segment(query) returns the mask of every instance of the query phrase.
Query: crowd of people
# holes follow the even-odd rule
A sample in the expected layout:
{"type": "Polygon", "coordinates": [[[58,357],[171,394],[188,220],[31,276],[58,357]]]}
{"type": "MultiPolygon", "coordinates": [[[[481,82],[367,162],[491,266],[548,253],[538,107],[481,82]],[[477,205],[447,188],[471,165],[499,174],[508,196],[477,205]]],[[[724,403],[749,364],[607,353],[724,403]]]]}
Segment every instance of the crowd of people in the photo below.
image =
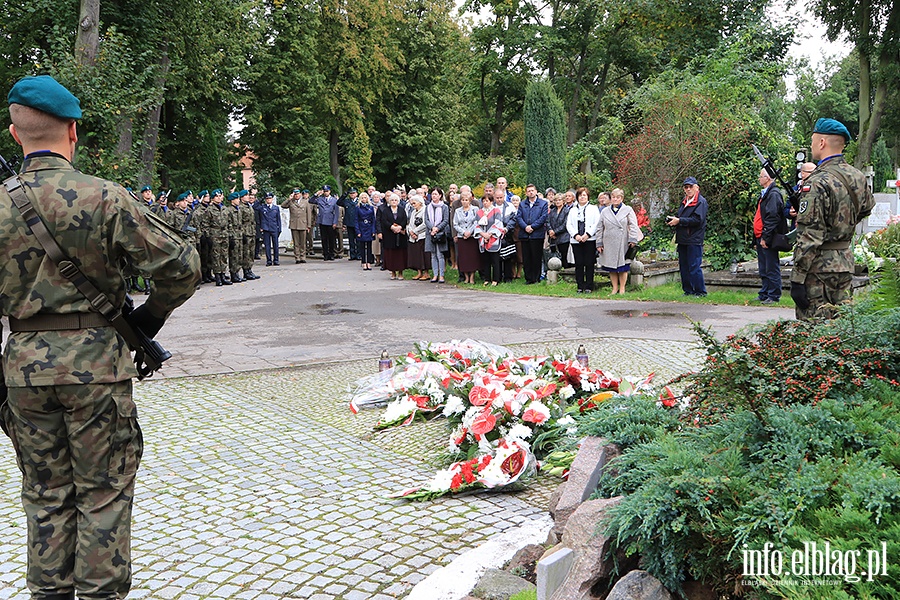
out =
{"type": "Polygon", "coordinates": [[[460,283],[473,285],[478,277],[484,286],[494,286],[523,277],[528,286],[545,278],[547,260],[556,255],[564,268],[574,266],[579,293],[593,292],[595,265],[610,273],[613,294],[624,293],[634,249],[643,238],[641,227],[650,223],[642,206],[639,214],[624,202],[624,191],[601,192],[593,204],[586,188],[558,192],[552,188],[541,191],[533,184],[526,185],[523,198],[511,192],[504,177],[484,185],[484,192],[476,198],[470,186],[452,184],[446,189],[424,185],[414,189],[402,185],[382,193],[373,186],[362,192],[352,188],[339,197],[326,185],[314,192],[296,189],[281,203],[288,211],[295,262],[304,263],[312,251],[313,227],[317,227],[325,261],[342,258],[345,247],[349,261],[358,261],[364,271],[378,267],[395,280],[403,280],[405,269],[416,271],[411,279],[445,284],[447,267],[458,270],[460,283]]]}

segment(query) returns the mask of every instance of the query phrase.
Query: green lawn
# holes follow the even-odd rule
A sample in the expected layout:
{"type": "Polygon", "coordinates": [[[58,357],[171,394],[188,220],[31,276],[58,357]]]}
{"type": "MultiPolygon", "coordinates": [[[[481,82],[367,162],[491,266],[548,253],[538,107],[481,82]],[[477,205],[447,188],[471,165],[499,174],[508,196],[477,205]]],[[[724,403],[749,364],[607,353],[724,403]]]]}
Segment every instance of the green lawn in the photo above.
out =
{"type": "MultiPolygon", "coordinates": [[[[526,285],[521,278],[511,283],[502,283],[495,287],[484,287],[478,276],[474,285],[456,283],[459,275],[455,269],[448,269],[445,278],[448,284],[452,284],[458,287],[496,293],[517,294],[552,297],[567,297],[588,298],[602,300],[606,299],[689,303],[698,304],[718,304],[766,307],[757,300],[757,292],[740,290],[712,291],[705,297],[684,297],[680,284],[676,282],[652,288],[647,287],[637,290],[631,289],[623,295],[610,296],[611,287],[607,278],[600,276],[595,277],[595,285],[600,286],[591,295],[578,294],[574,283],[564,281],[552,286],[545,281],[532,285],[526,285]]],[[[780,303],[772,306],[793,308],[794,304],[787,289],[782,296],[780,303]]],[[[415,275],[415,271],[407,270],[403,275],[408,279],[415,275]]]]}

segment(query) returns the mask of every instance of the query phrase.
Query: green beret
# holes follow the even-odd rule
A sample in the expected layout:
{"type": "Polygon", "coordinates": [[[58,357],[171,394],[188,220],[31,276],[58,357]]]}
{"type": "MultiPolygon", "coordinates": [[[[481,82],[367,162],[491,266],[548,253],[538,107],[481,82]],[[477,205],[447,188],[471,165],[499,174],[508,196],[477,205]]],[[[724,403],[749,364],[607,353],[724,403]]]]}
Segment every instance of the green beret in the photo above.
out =
{"type": "Polygon", "coordinates": [[[198,196],[198,197],[202,197],[208,195],[209,193],[209,191],[205,189],[203,190],[201,190],[198,196]]]}
{"type": "Polygon", "coordinates": [[[228,201],[232,201],[234,199],[239,197],[239,194],[236,192],[232,192],[228,194],[227,199],[228,201]]]}
{"type": "Polygon", "coordinates": [[[243,189],[238,192],[236,192],[238,196],[242,198],[249,195],[249,191],[245,189],[243,189]]]}
{"type": "Polygon", "coordinates": [[[214,196],[218,195],[223,194],[223,190],[219,188],[213,190],[211,195],[214,196]]]}
{"type": "Polygon", "coordinates": [[[8,95],[8,104],[18,104],[36,109],[62,119],[82,119],[82,112],[79,100],[67,89],[48,74],[34,77],[25,77],[21,79],[13,86],[8,95]]]}
{"type": "Polygon", "coordinates": [[[188,193],[186,192],[184,193],[182,193],[178,196],[176,201],[179,201],[186,200],[188,196],[188,193]]]}
{"type": "Polygon", "coordinates": [[[146,191],[152,191],[152,187],[148,185],[146,185],[142,187],[140,191],[142,193],[146,191]]]}
{"type": "Polygon", "coordinates": [[[813,133],[816,133],[830,135],[840,135],[848,142],[853,138],[845,125],[835,119],[827,118],[819,118],[816,122],[813,133]]]}

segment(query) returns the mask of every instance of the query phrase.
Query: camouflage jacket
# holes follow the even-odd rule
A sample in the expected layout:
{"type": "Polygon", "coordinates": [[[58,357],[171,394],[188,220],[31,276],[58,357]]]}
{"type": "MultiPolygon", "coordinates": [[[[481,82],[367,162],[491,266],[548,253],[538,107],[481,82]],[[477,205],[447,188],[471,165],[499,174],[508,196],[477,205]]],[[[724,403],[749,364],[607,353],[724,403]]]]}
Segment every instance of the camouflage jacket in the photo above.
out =
{"type": "Polygon", "coordinates": [[[228,212],[230,208],[224,204],[220,205],[211,203],[203,215],[202,223],[204,234],[212,238],[221,239],[228,236],[228,212]]]}
{"type": "MultiPolygon", "coordinates": [[[[118,266],[129,261],[140,274],[153,278],[154,287],[146,302],[154,313],[167,315],[192,295],[199,277],[199,254],[172,229],[143,207],[120,185],[81,173],[59,154],[26,157],[21,175],[35,209],[64,251],[77,263],[84,274],[119,307],[123,305],[126,288],[118,266]]],[[[7,385],[11,387],[107,383],[126,380],[136,375],[130,351],[112,326],[72,330],[11,333],[2,359],[7,385]]],[[[0,306],[3,315],[25,320],[39,313],[63,314],[92,312],[90,302],[60,273],[55,262],[48,258],[4,189],[0,191],[0,306]]]]}
{"type": "Polygon", "coordinates": [[[242,237],[243,220],[244,214],[241,210],[239,205],[235,206],[227,206],[227,211],[228,233],[229,237],[242,237]]]}
{"type": "Polygon", "coordinates": [[[206,203],[200,202],[193,210],[192,225],[198,229],[197,236],[207,236],[209,235],[205,228],[205,215],[212,203],[206,203]]]}
{"type": "Polygon", "coordinates": [[[794,251],[793,267],[791,277],[792,282],[803,283],[808,273],[851,273],[854,267],[854,259],[849,245],[844,249],[821,248],[823,244],[851,241],[857,224],[871,213],[875,203],[864,176],[861,172],[850,165],[840,155],[829,159],[819,165],[809,177],[803,187],[797,219],[798,236],[794,251]]]}
{"type": "Polygon", "coordinates": [[[242,236],[252,238],[256,236],[256,231],[257,227],[256,222],[256,213],[251,204],[242,201],[240,205],[242,216],[242,236]]]}

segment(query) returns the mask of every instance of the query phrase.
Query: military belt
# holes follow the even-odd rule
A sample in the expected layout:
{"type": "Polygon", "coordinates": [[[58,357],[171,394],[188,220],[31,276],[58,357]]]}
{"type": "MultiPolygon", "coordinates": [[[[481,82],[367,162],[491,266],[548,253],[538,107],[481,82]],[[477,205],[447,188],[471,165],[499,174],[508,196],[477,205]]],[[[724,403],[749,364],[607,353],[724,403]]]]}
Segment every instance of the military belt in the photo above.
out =
{"type": "Polygon", "coordinates": [[[17,332],[55,331],[68,330],[77,330],[95,327],[108,327],[112,325],[101,313],[70,313],[68,314],[37,314],[27,319],[17,319],[9,316],[10,331],[17,332]]]}
{"type": "Polygon", "coordinates": [[[820,249],[825,250],[847,250],[850,246],[851,241],[835,241],[833,242],[829,242],[823,243],[820,247],[820,249]]]}

